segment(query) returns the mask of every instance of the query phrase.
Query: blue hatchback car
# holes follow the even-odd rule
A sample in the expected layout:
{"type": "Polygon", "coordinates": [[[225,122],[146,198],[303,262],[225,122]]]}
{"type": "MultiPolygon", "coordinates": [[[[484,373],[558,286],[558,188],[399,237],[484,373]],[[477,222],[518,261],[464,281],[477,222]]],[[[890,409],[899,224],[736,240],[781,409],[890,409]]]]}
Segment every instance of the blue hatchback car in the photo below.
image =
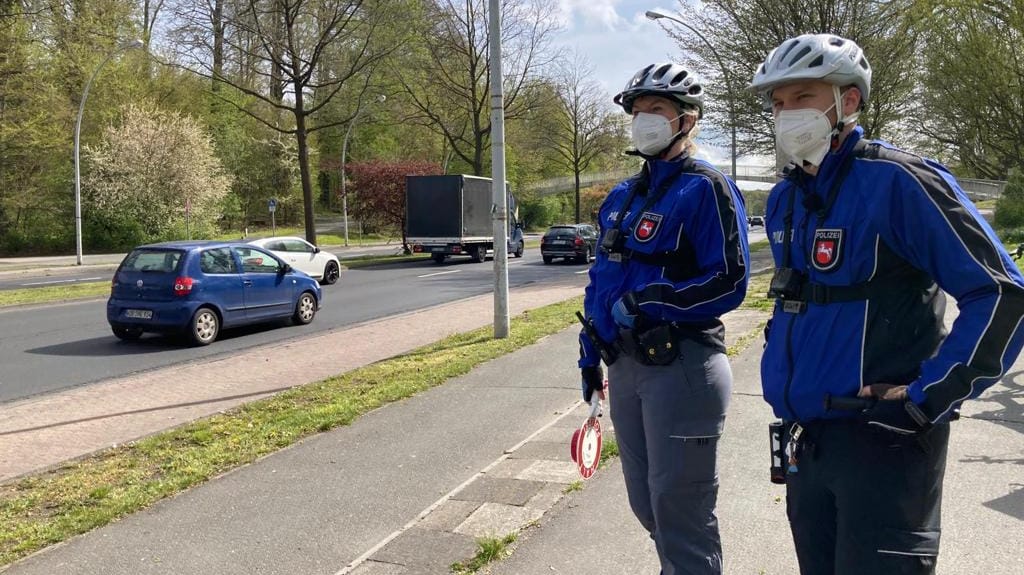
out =
{"type": "Polygon", "coordinates": [[[180,241],[139,246],[126,256],[115,273],[107,306],[107,318],[115,336],[124,340],[136,340],[145,332],[184,333],[194,345],[207,345],[214,341],[222,328],[290,318],[296,324],[310,324],[321,305],[322,293],[319,283],[301,271],[296,270],[267,251],[247,243],[208,241],[180,241]]]}

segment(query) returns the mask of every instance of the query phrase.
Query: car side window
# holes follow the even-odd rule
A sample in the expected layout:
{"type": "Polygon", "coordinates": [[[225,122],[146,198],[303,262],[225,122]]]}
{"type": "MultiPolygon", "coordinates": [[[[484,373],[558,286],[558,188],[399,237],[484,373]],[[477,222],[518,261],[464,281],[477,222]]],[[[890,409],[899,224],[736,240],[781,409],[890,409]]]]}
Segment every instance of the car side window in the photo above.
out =
{"type": "Polygon", "coordinates": [[[237,268],[233,256],[228,248],[214,248],[203,252],[200,259],[200,266],[202,271],[207,274],[232,274],[237,273],[237,268]]]}
{"type": "Polygon", "coordinates": [[[243,273],[278,273],[281,268],[281,264],[271,255],[258,249],[245,247],[236,247],[234,249],[242,263],[243,273]]]}
{"type": "Polygon", "coordinates": [[[304,242],[293,240],[286,240],[282,242],[284,249],[281,251],[301,253],[312,253],[312,248],[304,242]]]}

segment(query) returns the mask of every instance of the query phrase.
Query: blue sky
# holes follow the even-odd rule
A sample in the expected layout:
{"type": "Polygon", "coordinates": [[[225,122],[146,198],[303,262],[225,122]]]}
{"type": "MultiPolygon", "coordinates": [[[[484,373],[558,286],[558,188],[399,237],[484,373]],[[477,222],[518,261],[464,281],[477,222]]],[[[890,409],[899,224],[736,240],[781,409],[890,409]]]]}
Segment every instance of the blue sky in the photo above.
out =
{"type": "Polygon", "coordinates": [[[558,0],[564,29],[557,40],[564,46],[573,48],[586,55],[596,72],[596,78],[611,96],[618,92],[638,69],[653,62],[674,59],[680,52],[658,24],[644,17],[645,10],[658,9],[669,12],[680,5],[676,2],[633,0],[558,0]]]}
{"type": "MultiPolygon", "coordinates": [[[[566,48],[572,48],[586,56],[595,72],[595,78],[607,93],[609,99],[619,92],[636,71],[651,63],[662,61],[679,61],[680,51],[657,22],[647,19],[644,14],[648,10],[657,10],[671,15],[681,7],[679,0],[557,0],[563,28],[556,41],[566,48]]],[[[702,155],[716,162],[728,162],[729,150],[711,146],[707,139],[698,138],[702,155]]]]}

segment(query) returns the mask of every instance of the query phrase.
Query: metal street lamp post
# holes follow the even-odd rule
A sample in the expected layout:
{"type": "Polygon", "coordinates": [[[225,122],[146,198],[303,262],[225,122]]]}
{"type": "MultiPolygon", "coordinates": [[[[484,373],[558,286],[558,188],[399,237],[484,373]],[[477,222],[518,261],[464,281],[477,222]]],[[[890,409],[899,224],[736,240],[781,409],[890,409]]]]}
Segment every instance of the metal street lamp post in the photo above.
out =
{"type": "Polygon", "coordinates": [[[735,94],[732,83],[732,75],[718,52],[702,33],[680,19],[656,10],[647,10],[645,15],[648,19],[655,20],[664,18],[675,22],[695,34],[712,52],[725,79],[727,88],[731,94],[729,101],[729,119],[731,126],[731,175],[734,180],[737,176],[737,150],[735,106],[733,98],[735,94]]]}
{"type": "MultiPolygon", "coordinates": [[[[347,204],[346,179],[346,172],[345,172],[347,148],[348,144],[353,128],[356,123],[363,109],[360,105],[356,111],[356,113],[349,125],[344,138],[341,159],[341,170],[340,174],[341,188],[341,193],[343,208],[344,230],[344,245],[349,246],[349,232],[347,204]]],[[[379,103],[383,103],[386,99],[385,94],[379,94],[375,100],[379,103]]]]}
{"type": "Polygon", "coordinates": [[[75,192],[74,196],[75,208],[76,263],[78,266],[83,264],[81,203],[80,186],[80,129],[85,105],[91,85],[105,64],[120,52],[141,47],[145,44],[137,39],[120,45],[105,58],[97,67],[87,82],[81,99],[75,126],[74,137],[74,170],[75,192]]]}

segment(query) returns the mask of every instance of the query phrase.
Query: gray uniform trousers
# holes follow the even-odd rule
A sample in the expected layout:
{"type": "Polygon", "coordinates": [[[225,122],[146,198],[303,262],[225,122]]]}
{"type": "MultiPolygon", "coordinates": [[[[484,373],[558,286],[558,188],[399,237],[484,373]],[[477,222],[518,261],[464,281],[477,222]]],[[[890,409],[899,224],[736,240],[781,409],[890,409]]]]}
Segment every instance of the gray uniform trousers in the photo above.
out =
{"type": "Polygon", "coordinates": [[[722,432],[732,385],[732,372],[725,354],[690,340],[679,341],[680,359],[667,366],[643,365],[625,353],[609,368],[609,396],[611,417],[615,430],[630,505],[635,515],[654,540],[664,575],[722,574],[721,544],[715,511],[718,488],[716,460],[718,439],[722,432]]]}

